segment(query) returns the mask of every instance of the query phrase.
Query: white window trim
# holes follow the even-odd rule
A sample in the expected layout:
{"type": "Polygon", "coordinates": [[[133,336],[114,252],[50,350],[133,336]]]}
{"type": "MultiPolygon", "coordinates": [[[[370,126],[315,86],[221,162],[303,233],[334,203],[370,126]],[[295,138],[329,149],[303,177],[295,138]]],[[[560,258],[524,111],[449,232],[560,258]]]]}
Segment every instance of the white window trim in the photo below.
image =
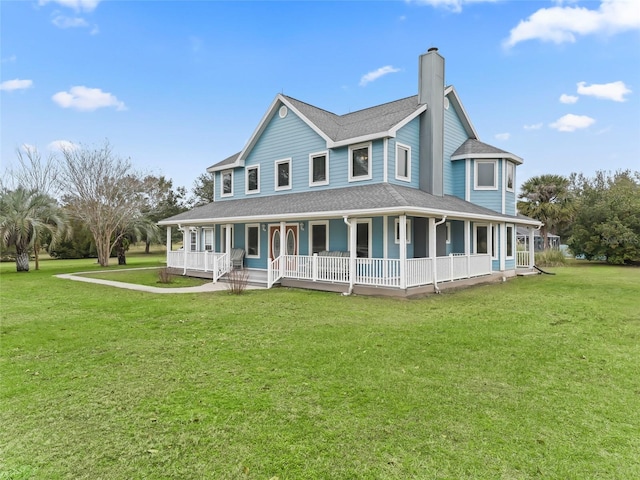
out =
{"type": "Polygon", "coordinates": [[[445,223],[446,233],[446,244],[451,244],[451,222],[447,222],[445,223]]]}
{"type": "Polygon", "coordinates": [[[234,173],[233,169],[229,169],[221,172],[220,177],[220,184],[221,182],[220,189],[220,196],[223,197],[231,197],[233,196],[234,186],[234,173]],[[230,181],[231,188],[231,192],[229,193],[224,193],[224,178],[225,174],[230,174],[231,176],[231,183],[230,181]]]}
{"type": "Polygon", "coordinates": [[[506,161],[506,165],[505,186],[505,190],[509,192],[514,192],[515,190],[515,166],[514,162],[506,161]],[[511,169],[513,173],[512,177],[513,183],[511,188],[508,187],[509,171],[511,169]]]}
{"type": "Polygon", "coordinates": [[[373,166],[372,151],[372,142],[368,142],[349,146],[348,153],[348,161],[349,165],[348,170],[348,181],[352,182],[368,180],[372,179],[372,170],[373,166]],[[368,148],[368,175],[355,177],[353,175],[353,161],[352,154],[354,150],[362,149],[363,148],[368,148]]]}
{"type": "Polygon", "coordinates": [[[203,247],[204,251],[208,251],[213,252],[215,249],[215,228],[211,227],[212,228],[203,228],[203,247]],[[210,246],[211,246],[210,250],[207,250],[207,232],[211,232],[211,242],[210,246]]]}
{"type": "Polygon", "coordinates": [[[491,249],[489,249],[489,245],[487,245],[487,252],[482,254],[490,254],[492,260],[497,259],[498,249],[498,245],[496,244],[497,236],[497,230],[496,225],[482,224],[474,224],[473,231],[473,250],[474,254],[478,254],[477,249],[477,228],[487,228],[487,242],[489,239],[489,235],[492,235],[491,240],[491,249]]]}
{"type": "Polygon", "coordinates": [[[515,230],[515,224],[506,224],[505,233],[505,253],[506,259],[511,259],[515,258],[516,245],[515,230]],[[508,253],[508,238],[509,240],[508,230],[510,227],[512,230],[511,234],[512,240],[512,253],[509,257],[508,253]]]}
{"type": "Polygon", "coordinates": [[[194,252],[195,252],[199,251],[198,247],[199,247],[198,236],[199,237],[200,230],[198,229],[191,229],[190,227],[189,234],[189,251],[194,252]]]}
{"type": "MultiPolygon", "coordinates": [[[[220,231],[220,252],[222,252],[225,247],[226,241],[226,224],[221,226],[220,231]]],[[[234,248],[234,242],[235,244],[234,235],[234,225],[231,225],[231,248],[234,248]]]]}
{"type": "Polygon", "coordinates": [[[396,143],[396,158],[395,163],[396,161],[395,177],[397,180],[409,182],[411,181],[412,151],[410,146],[400,143],[396,143]],[[398,171],[399,163],[398,164],[399,156],[398,154],[400,149],[407,150],[407,176],[403,176],[399,175],[398,171]]]}
{"type": "Polygon", "coordinates": [[[497,160],[474,160],[474,190],[498,190],[498,164],[497,160]],[[494,186],[478,186],[478,168],[479,164],[484,164],[487,163],[492,163],[494,167],[494,186]]]}
{"type": "Polygon", "coordinates": [[[290,190],[292,187],[292,158],[288,158],[284,159],[275,161],[274,166],[274,190],[277,191],[290,190]],[[278,165],[286,163],[289,165],[289,184],[286,186],[278,186],[278,165]]]}
{"type": "Polygon", "coordinates": [[[258,223],[253,223],[249,224],[245,224],[245,249],[246,253],[245,254],[246,258],[260,258],[261,251],[260,246],[261,248],[261,225],[258,223]],[[258,241],[257,250],[257,255],[249,255],[248,241],[249,237],[248,232],[250,227],[256,228],[258,232],[258,236],[257,241],[258,241]]]}
{"type": "MultiPolygon", "coordinates": [[[[355,220],[357,224],[368,224],[368,233],[369,231],[368,240],[368,254],[369,254],[367,258],[372,258],[372,236],[373,238],[372,231],[372,218],[361,218],[355,220]]],[[[348,229],[348,245],[351,245],[350,235],[351,233],[351,229],[348,229]]],[[[358,257],[361,258],[366,258],[364,257],[358,257]]],[[[356,228],[357,230],[357,225],[356,228]]],[[[357,237],[356,240],[357,242],[357,237]]],[[[356,254],[357,256],[357,251],[356,254]]]]}
{"type": "MultiPolygon", "coordinates": [[[[394,244],[400,244],[400,240],[399,235],[400,231],[399,229],[400,219],[396,218],[394,221],[394,244]]],[[[411,219],[406,219],[406,244],[411,244],[411,234],[412,230],[411,225],[411,219]]]]}
{"type": "Polygon", "coordinates": [[[309,186],[320,186],[329,184],[329,151],[316,152],[309,154],[309,186]],[[314,182],[313,179],[313,159],[320,156],[325,156],[325,175],[326,179],[324,181],[314,182]]]}
{"type": "Polygon", "coordinates": [[[329,250],[329,221],[308,221],[308,239],[309,245],[308,252],[313,252],[313,226],[318,225],[325,225],[326,229],[325,248],[324,250],[329,250]]]}
{"type": "Polygon", "coordinates": [[[260,164],[251,166],[245,168],[245,194],[249,195],[254,194],[260,193],[260,186],[261,182],[260,177],[260,164]],[[249,171],[256,168],[257,172],[257,190],[249,190],[249,171]]]}

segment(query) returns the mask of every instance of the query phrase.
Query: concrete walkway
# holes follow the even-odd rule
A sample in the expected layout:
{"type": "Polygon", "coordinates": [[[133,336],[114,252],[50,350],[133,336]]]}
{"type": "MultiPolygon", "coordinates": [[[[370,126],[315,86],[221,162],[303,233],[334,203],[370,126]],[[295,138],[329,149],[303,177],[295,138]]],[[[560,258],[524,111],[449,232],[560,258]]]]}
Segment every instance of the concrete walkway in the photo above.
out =
{"type": "MultiPolygon", "coordinates": [[[[217,282],[219,283],[208,282],[200,286],[188,287],[178,287],[174,288],[168,287],[157,287],[121,282],[82,276],[84,274],[101,273],[96,270],[91,272],[79,272],[71,274],[62,274],[54,275],[58,278],[83,282],[103,285],[132,290],[161,294],[197,293],[223,291],[227,291],[229,286],[225,283],[217,282]]],[[[247,284],[246,289],[262,289],[262,287],[247,284]]]]}

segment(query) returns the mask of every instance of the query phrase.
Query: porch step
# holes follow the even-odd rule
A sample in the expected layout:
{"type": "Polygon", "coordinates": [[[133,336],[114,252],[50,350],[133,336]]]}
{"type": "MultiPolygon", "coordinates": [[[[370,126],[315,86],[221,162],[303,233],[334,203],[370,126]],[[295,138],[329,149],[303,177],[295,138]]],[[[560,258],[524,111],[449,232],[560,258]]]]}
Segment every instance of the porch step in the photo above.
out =
{"type": "Polygon", "coordinates": [[[523,276],[538,275],[541,273],[532,269],[517,269],[516,272],[517,276],[523,276]]]}

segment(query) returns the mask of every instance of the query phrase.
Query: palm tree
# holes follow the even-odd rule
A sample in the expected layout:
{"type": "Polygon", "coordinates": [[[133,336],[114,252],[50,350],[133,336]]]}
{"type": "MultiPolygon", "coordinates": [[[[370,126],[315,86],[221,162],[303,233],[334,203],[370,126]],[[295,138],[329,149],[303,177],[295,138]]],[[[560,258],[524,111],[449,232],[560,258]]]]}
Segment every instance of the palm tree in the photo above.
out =
{"type": "Polygon", "coordinates": [[[544,222],[540,232],[544,242],[544,249],[548,248],[548,242],[547,233],[553,233],[562,223],[567,221],[570,215],[569,204],[569,181],[565,176],[550,174],[545,174],[528,179],[521,187],[519,198],[523,201],[518,201],[518,212],[544,222]]]}
{"type": "Polygon", "coordinates": [[[45,233],[49,233],[51,237],[50,247],[60,240],[67,230],[68,221],[66,213],[60,208],[55,200],[48,196],[34,191],[27,190],[20,186],[16,190],[3,192],[0,196],[0,236],[5,247],[16,246],[16,268],[17,272],[29,272],[29,251],[41,238],[45,233]]]}

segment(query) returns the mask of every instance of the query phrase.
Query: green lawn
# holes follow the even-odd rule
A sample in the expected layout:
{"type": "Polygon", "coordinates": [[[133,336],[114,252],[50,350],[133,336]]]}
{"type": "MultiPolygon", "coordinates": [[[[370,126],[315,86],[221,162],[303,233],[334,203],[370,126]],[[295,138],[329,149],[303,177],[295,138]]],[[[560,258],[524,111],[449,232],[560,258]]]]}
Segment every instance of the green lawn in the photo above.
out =
{"type": "Polygon", "coordinates": [[[133,269],[123,269],[112,271],[101,271],[93,273],[82,274],[81,276],[135,284],[164,288],[189,287],[202,285],[211,282],[211,280],[189,277],[185,277],[178,275],[171,275],[171,283],[161,283],[159,280],[159,272],[160,268],[154,268],[144,267],[133,269]]]}
{"type": "MultiPolygon", "coordinates": [[[[0,479],[528,479],[640,479],[640,268],[583,265],[550,269],[558,275],[529,277],[410,301],[282,289],[248,291],[238,296],[223,293],[158,295],[59,279],[52,274],[101,269],[90,261],[42,261],[42,271],[16,274],[14,264],[0,264],[1,327],[0,332],[0,479]]],[[[130,266],[157,266],[164,257],[128,256],[130,266]]]]}

